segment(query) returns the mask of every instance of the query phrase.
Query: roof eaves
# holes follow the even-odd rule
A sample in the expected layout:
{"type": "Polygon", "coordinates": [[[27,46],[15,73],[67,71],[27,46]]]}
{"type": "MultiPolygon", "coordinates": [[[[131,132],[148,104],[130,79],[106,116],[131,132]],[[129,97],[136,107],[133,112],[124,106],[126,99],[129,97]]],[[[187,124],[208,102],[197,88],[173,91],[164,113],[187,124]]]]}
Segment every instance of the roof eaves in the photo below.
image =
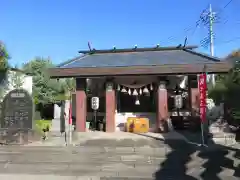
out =
{"type": "Polygon", "coordinates": [[[26,75],[32,76],[34,74],[30,73],[29,73],[23,70],[16,68],[9,68],[10,71],[18,72],[26,75]]]}
{"type": "Polygon", "coordinates": [[[212,56],[211,56],[207,54],[198,52],[188,49],[183,49],[183,51],[196,55],[207,59],[215,62],[220,62],[222,59],[212,56]]]}
{"type": "Polygon", "coordinates": [[[57,65],[56,67],[58,68],[63,67],[70,64],[79,60],[83,60],[82,59],[87,57],[89,55],[85,54],[80,56],[79,56],[72,59],[66,61],[57,65]]]}

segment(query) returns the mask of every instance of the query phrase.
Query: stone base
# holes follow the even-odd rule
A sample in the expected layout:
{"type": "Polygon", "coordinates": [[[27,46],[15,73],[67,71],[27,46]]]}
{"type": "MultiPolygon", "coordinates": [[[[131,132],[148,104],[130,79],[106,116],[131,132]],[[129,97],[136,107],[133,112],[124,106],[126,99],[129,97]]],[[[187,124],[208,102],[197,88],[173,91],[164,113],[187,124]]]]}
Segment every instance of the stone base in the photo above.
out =
{"type": "Polygon", "coordinates": [[[39,139],[40,136],[33,131],[34,130],[17,129],[12,129],[10,130],[5,130],[1,131],[0,140],[0,144],[11,145],[20,145],[27,144],[39,139]]]}

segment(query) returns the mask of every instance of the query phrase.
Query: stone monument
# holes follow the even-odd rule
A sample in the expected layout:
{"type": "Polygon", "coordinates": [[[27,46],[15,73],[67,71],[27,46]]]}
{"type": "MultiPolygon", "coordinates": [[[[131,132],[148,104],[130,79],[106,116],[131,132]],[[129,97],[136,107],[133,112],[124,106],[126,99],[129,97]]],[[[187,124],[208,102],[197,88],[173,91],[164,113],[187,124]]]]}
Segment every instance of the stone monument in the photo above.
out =
{"type": "Polygon", "coordinates": [[[15,144],[23,143],[27,143],[28,141],[28,136],[30,131],[32,131],[33,123],[33,103],[32,98],[26,90],[22,89],[15,89],[11,91],[4,97],[2,104],[1,102],[1,129],[0,127],[1,133],[1,140],[8,144],[17,143],[15,144]]]}

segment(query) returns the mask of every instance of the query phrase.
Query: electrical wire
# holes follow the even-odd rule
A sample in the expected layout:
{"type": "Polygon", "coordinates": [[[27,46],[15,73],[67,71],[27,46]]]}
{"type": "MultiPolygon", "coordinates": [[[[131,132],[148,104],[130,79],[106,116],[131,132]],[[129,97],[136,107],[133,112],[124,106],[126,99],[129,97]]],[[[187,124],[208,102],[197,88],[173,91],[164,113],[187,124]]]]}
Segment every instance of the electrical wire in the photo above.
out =
{"type": "Polygon", "coordinates": [[[221,41],[215,44],[216,45],[221,45],[231,43],[237,41],[239,41],[240,39],[240,37],[236,37],[228,40],[221,41]]]}
{"type": "Polygon", "coordinates": [[[233,1],[234,0],[230,0],[223,8],[224,9],[228,7],[233,1]]]}
{"type": "MultiPolygon", "coordinates": [[[[188,39],[193,36],[194,36],[195,33],[197,29],[200,25],[201,23],[205,22],[204,25],[208,24],[207,22],[203,21],[204,17],[203,15],[206,14],[208,7],[204,9],[200,15],[199,20],[196,21],[195,24],[196,22],[195,26],[192,26],[188,28],[185,28],[184,33],[185,34],[189,32],[190,30],[191,32],[191,34],[189,35],[184,36],[189,38],[188,39]]],[[[169,41],[173,41],[177,39],[179,39],[179,37],[177,36],[171,36],[167,38],[168,43],[169,41]]],[[[224,5],[222,11],[221,11],[222,13],[223,9],[227,8],[233,1],[234,0],[230,0],[227,4],[224,5]]],[[[206,38],[204,38],[205,40],[203,41],[206,41],[206,38]]],[[[208,12],[207,15],[208,17],[208,12]]],[[[164,42],[163,40],[162,42],[164,42]]],[[[201,46],[203,46],[202,44],[201,46]]],[[[205,44],[204,46],[206,46],[205,44]]]]}
{"type": "MultiPolygon", "coordinates": [[[[237,37],[227,40],[220,41],[215,43],[215,45],[222,45],[230,43],[237,41],[239,41],[240,39],[240,37],[237,37]]],[[[225,9],[233,2],[233,0],[229,0],[223,7],[222,9],[218,14],[218,15],[222,13],[224,10],[225,9]]],[[[240,21],[239,20],[237,20],[233,22],[235,23],[233,24],[240,24],[240,21]]],[[[223,24],[226,25],[229,21],[229,19],[226,19],[223,24]]]]}
{"type": "MultiPolygon", "coordinates": [[[[219,19],[219,14],[221,14],[224,10],[225,9],[233,2],[233,0],[229,0],[223,7],[220,12],[216,13],[214,13],[214,15],[213,19],[214,23],[218,23],[222,21],[219,21],[220,17],[219,19]]],[[[210,43],[210,37],[208,37],[210,36],[206,37],[202,40],[201,41],[200,43],[202,47],[207,48],[209,43],[210,43]]],[[[203,17],[201,19],[203,24],[205,25],[209,25],[210,21],[209,23],[209,17],[208,19],[209,13],[206,14],[206,12],[203,17]]],[[[229,21],[227,20],[225,20],[224,23],[225,24],[229,21]]],[[[233,39],[229,42],[231,42],[235,39],[233,39]]],[[[214,38],[215,40],[215,37],[214,38]]]]}
{"type": "MultiPolygon", "coordinates": [[[[194,33],[195,35],[197,29],[200,25],[202,15],[205,13],[206,13],[207,9],[206,7],[201,13],[198,20],[195,22],[195,25],[189,27],[184,29],[184,34],[188,34],[184,36],[186,37],[184,38],[187,38],[189,40],[190,37],[194,36],[194,33]]],[[[171,41],[178,39],[183,36],[182,35],[181,33],[181,36],[172,36],[168,37],[167,39],[171,41]]]]}

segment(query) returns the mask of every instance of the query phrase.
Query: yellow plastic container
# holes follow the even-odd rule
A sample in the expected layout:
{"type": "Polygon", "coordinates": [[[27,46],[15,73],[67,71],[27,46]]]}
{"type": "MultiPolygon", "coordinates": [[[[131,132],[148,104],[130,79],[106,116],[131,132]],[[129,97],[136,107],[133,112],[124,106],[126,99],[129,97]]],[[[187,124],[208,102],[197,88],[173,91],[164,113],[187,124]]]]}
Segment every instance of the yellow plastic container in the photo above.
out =
{"type": "Polygon", "coordinates": [[[128,132],[133,132],[134,128],[134,125],[135,117],[129,117],[128,119],[127,117],[126,130],[128,132]]]}
{"type": "Polygon", "coordinates": [[[129,117],[127,120],[126,127],[126,131],[128,132],[141,133],[145,133],[149,131],[149,119],[147,118],[143,118],[129,117]]]}
{"type": "Polygon", "coordinates": [[[134,128],[133,132],[136,133],[147,133],[149,130],[149,120],[146,118],[136,118],[134,122],[134,128]]]}

